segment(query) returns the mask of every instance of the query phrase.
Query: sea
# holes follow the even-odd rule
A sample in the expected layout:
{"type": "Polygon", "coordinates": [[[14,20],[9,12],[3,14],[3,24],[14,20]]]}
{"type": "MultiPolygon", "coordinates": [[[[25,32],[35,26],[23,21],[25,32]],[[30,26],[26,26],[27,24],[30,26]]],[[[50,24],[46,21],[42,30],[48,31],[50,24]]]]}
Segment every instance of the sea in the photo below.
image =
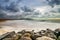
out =
{"type": "Polygon", "coordinates": [[[40,21],[28,20],[5,20],[7,21],[0,22],[0,35],[4,34],[4,33],[13,31],[17,32],[23,30],[25,30],[30,31],[35,30],[35,32],[37,32],[41,30],[46,30],[48,28],[52,30],[54,30],[58,28],[60,28],[60,23],[50,22],[40,21]]]}

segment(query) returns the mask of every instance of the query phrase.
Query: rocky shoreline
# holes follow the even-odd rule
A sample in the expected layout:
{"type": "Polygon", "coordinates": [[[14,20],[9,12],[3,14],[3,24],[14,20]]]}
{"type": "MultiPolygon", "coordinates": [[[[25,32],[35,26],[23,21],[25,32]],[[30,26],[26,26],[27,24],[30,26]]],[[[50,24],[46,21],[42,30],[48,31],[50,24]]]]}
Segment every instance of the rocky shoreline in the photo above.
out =
{"type": "Polygon", "coordinates": [[[23,30],[16,33],[15,31],[9,32],[6,33],[0,36],[0,40],[60,40],[60,29],[55,29],[54,31],[50,29],[45,29],[47,30],[41,30],[37,32],[33,31],[35,30],[29,31],[23,30]]]}

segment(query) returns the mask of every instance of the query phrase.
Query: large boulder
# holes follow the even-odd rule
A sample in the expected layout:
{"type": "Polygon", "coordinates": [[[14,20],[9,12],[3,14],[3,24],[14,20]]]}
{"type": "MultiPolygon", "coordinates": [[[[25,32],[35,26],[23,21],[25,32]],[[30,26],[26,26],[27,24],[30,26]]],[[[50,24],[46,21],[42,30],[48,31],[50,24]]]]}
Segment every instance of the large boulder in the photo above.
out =
{"type": "Polygon", "coordinates": [[[21,37],[23,38],[19,39],[20,40],[33,40],[29,37],[21,37]]]}
{"type": "Polygon", "coordinates": [[[49,37],[43,36],[44,37],[39,37],[35,39],[37,40],[56,40],[54,39],[49,37]]]}
{"type": "Polygon", "coordinates": [[[11,38],[5,38],[2,40],[14,40],[11,38]]]}
{"type": "Polygon", "coordinates": [[[20,36],[16,34],[11,37],[5,38],[1,40],[19,40],[20,36]]]}
{"type": "Polygon", "coordinates": [[[46,36],[50,37],[54,39],[57,39],[56,35],[53,33],[55,32],[49,29],[47,29],[46,32],[46,36]]]}
{"type": "Polygon", "coordinates": [[[26,33],[23,35],[22,36],[19,40],[33,40],[29,37],[31,37],[31,34],[27,33],[26,33]]]}
{"type": "Polygon", "coordinates": [[[4,39],[5,38],[11,38],[16,34],[13,30],[12,32],[8,32],[0,36],[0,40],[4,39]]]}
{"type": "Polygon", "coordinates": [[[41,36],[38,32],[34,34],[30,37],[33,39],[34,40],[39,37],[41,37],[41,36]]]}
{"type": "Polygon", "coordinates": [[[57,38],[55,34],[53,33],[55,32],[49,29],[45,29],[47,30],[42,30],[38,33],[42,36],[45,36],[55,39],[57,38]]]}
{"type": "Polygon", "coordinates": [[[59,28],[54,31],[56,36],[57,36],[57,39],[60,35],[60,28],[59,28]]]}

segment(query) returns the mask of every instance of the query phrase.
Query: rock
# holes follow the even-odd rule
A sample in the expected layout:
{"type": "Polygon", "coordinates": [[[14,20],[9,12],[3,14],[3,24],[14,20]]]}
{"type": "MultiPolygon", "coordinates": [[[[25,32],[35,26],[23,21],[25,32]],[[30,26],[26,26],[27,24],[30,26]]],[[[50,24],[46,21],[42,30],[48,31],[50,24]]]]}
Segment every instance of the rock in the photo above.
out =
{"type": "Polygon", "coordinates": [[[46,30],[42,30],[38,32],[41,36],[45,36],[46,32],[46,30]]]}
{"type": "Polygon", "coordinates": [[[17,33],[18,38],[19,40],[22,36],[22,34],[17,33]]]}
{"type": "Polygon", "coordinates": [[[9,38],[5,38],[2,40],[13,40],[15,39],[9,38]]]}
{"type": "Polygon", "coordinates": [[[33,40],[29,37],[24,37],[22,38],[18,40],[33,40]]]}
{"type": "Polygon", "coordinates": [[[19,40],[33,40],[29,37],[31,37],[31,34],[27,33],[26,33],[23,35],[22,36],[19,40]]]}
{"type": "Polygon", "coordinates": [[[21,36],[23,37],[31,37],[31,34],[29,33],[25,33],[25,34],[21,36]]]}
{"type": "Polygon", "coordinates": [[[60,28],[56,29],[54,30],[60,32],[60,28]]]}
{"type": "Polygon", "coordinates": [[[39,37],[40,37],[42,36],[38,33],[35,33],[34,36],[33,34],[31,38],[34,40],[39,37]]]}
{"type": "Polygon", "coordinates": [[[56,39],[59,40],[60,40],[60,36],[56,39]]]}
{"type": "Polygon", "coordinates": [[[56,36],[57,36],[57,39],[60,35],[60,28],[59,28],[54,31],[56,36]]]}
{"type": "Polygon", "coordinates": [[[56,35],[53,33],[55,32],[49,29],[47,29],[46,32],[46,36],[50,37],[54,39],[57,39],[56,35]]]}
{"type": "Polygon", "coordinates": [[[20,35],[16,34],[11,38],[15,40],[16,40],[20,39],[20,35]]]}
{"type": "Polygon", "coordinates": [[[46,33],[46,36],[49,37],[54,38],[52,39],[57,39],[57,37],[53,34],[55,33],[46,33]]]}
{"type": "Polygon", "coordinates": [[[20,36],[16,34],[11,37],[9,38],[5,38],[2,40],[19,40],[20,38],[19,39],[20,36]]]}
{"type": "Polygon", "coordinates": [[[49,29],[45,29],[47,30],[42,30],[38,33],[42,36],[46,36],[54,39],[57,39],[56,35],[53,33],[55,32],[49,29]]]}
{"type": "MultiPolygon", "coordinates": [[[[8,32],[0,36],[0,40],[56,40],[57,39],[56,35],[54,34],[58,31],[59,33],[60,31],[56,30],[54,31],[53,31],[49,29],[45,29],[47,30],[42,30],[38,32],[34,32],[34,30],[30,31],[23,30],[19,32],[15,33],[14,31],[10,32],[8,32]]],[[[59,39],[60,39],[60,37],[57,38],[59,39]]],[[[57,34],[58,34],[58,33],[57,32],[57,34]]]]}
{"type": "Polygon", "coordinates": [[[0,40],[3,40],[1,39],[12,37],[15,33],[13,30],[12,32],[8,32],[0,36],[0,40]]]}
{"type": "Polygon", "coordinates": [[[23,30],[18,32],[19,34],[23,34],[27,31],[23,30]]]}
{"type": "Polygon", "coordinates": [[[39,37],[35,39],[37,40],[56,40],[49,37],[43,36],[44,37],[39,37]]]}

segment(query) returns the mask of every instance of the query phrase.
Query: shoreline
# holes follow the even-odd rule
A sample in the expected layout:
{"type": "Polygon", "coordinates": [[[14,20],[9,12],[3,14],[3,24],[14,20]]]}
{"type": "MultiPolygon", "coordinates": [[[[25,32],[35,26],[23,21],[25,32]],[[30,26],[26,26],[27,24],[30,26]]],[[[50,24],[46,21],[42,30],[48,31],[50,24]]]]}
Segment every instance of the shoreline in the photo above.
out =
{"type": "MultiPolygon", "coordinates": [[[[0,29],[4,31],[8,31],[6,32],[11,31],[17,31],[15,32],[20,31],[25,29],[28,30],[33,30],[38,31],[44,29],[45,30],[47,28],[54,30],[55,29],[60,28],[60,23],[57,23],[45,22],[33,21],[21,20],[15,20],[11,21],[13,20],[10,20],[0,23],[1,28],[0,29]]],[[[2,31],[2,33],[3,33],[3,32],[2,31]]]]}

